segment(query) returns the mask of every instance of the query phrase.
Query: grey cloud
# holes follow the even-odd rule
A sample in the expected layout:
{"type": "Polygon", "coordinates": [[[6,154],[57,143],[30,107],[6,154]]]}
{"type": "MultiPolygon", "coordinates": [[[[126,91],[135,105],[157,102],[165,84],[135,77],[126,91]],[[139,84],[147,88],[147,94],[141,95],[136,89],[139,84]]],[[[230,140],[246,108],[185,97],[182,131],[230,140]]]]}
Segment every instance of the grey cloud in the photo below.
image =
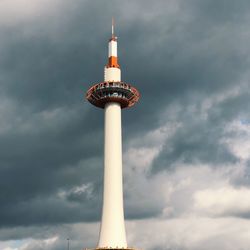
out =
{"type": "MultiPolygon", "coordinates": [[[[155,172],[159,173],[179,161],[190,163],[199,161],[216,165],[223,163],[234,163],[239,160],[220,143],[220,139],[224,136],[223,129],[227,123],[247,113],[249,109],[249,93],[245,92],[236,97],[228,98],[219,104],[214,104],[208,115],[207,121],[200,121],[201,113],[197,113],[185,109],[191,105],[198,107],[204,98],[223,93],[241,83],[243,77],[249,73],[249,37],[245,31],[249,26],[248,1],[182,1],[158,1],[153,7],[151,1],[136,1],[129,3],[122,1],[76,1],[72,3],[61,1],[52,15],[47,15],[24,22],[0,25],[1,40],[0,45],[0,97],[11,101],[14,108],[6,107],[0,100],[0,114],[7,114],[7,122],[11,128],[0,134],[0,200],[1,228],[21,226],[50,225],[83,221],[95,221],[100,218],[101,196],[102,191],[103,113],[84,101],[85,92],[91,84],[102,80],[103,68],[106,62],[111,16],[115,16],[117,24],[116,29],[119,40],[119,53],[124,81],[134,83],[141,93],[141,100],[134,108],[123,112],[123,127],[124,149],[132,137],[142,135],[160,126],[169,119],[164,111],[173,104],[178,103],[182,111],[177,116],[177,122],[184,124],[173,137],[167,139],[161,153],[154,162],[152,168],[155,172]],[[67,191],[84,183],[92,183],[94,198],[90,199],[83,195],[70,194],[63,200],[57,197],[58,192],[63,189],[67,191]],[[47,120],[40,114],[58,109],[62,111],[52,119],[47,120]]],[[[128,204],[126,212],[129,219],[149,217],[160,213],[161,205],[142,207],[138,200],[138,207],[128,204]]]]}
{"type": "MultiPolygon", "coordinates": [[[[204,111],[200,110],[201,103],[195,103],[194,107],[198,110],[188,110],[188,106],[181,111],[177,118],[183,125],[172,138],[169,138],[166,142],[162,152],[155,161],[153,165],[153,171],[160,170],[167,167],[171,168],[176,162],[181,161],[188,163],[194,163],[198,162],[207,163],[211,163],[215,165],[230,163],[236,163],[239,159],[229,151],[227,147],[220,142],[224,137],[224,130],[226,125],[238,116],[247,111],[249,104],[248,93],[243,93],[236,97],[227,99],[219,104],[212,105],[211,110],[206,114],[204,111]],[[207,115],[207,119],[202,118],[203,115],[207,115]]],[[[194,96],[191,100],[195,100],[194,96]]],[[[190,105],[193,105],[190,100],[190,105]]]]}

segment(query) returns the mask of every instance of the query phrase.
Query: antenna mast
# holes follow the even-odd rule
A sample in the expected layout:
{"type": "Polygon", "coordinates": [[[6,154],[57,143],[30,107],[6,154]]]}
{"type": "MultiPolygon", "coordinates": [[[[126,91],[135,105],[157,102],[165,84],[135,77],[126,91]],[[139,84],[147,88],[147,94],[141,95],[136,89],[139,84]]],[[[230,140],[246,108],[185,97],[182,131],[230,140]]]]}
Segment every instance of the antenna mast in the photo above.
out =
{"type": "Polygon", "coordinates": [[[112,38],[114,38],[114,18],[112,16],[112,38]]]}

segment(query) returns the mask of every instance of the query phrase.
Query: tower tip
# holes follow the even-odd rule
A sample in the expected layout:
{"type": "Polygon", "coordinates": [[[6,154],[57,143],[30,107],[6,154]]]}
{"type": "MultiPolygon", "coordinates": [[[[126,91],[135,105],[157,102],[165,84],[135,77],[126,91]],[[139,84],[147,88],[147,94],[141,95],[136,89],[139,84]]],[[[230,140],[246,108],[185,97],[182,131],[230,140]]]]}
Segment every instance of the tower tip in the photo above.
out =
{"type": "Polygon", "coordinates": [[[114,38],[114,17],[112,17],[112,38],[114,38]]]}

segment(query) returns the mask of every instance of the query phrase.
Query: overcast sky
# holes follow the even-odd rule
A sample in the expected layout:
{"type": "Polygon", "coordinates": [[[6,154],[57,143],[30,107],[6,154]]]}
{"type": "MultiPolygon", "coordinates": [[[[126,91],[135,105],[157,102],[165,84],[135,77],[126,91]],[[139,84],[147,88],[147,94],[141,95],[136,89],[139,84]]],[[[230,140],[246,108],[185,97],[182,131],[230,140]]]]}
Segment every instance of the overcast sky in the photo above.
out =
{"type": "Polygon", "coordinates": [[[139,0],[131,1],[71,0],[0,0],[0,250],[62,250],[67,248],[67,238],[70,238],[71,250],[96,247],[98,238],[101,213],[103,172],[103,111],[89,104],[84,98],[87,89],[93,84],[103,80],[103,68],[107,61],[107,45],[111,30],[111,17],[115,17],[119,59],[122,71],[122,80],[136,86],[142,95],[139,103],[132,108],[123,111],[123,163],[125,211],[128,246],[149,250],[249,250],[250,242],[250,48],[250,0],[139,0]]]}

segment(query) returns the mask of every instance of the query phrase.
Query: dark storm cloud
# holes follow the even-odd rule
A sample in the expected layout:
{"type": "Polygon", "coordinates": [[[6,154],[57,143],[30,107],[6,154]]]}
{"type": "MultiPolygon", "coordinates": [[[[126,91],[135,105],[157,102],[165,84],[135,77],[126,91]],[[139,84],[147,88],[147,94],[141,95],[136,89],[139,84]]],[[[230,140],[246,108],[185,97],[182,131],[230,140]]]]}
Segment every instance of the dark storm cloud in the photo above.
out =
{"type": "MultiPolygon", "coordinates": [[[[239,29],[239,25],[243,24],[242,29],[247,29],[247,24],[243,21],[247,18],[247,14],[244,10],[247,1],[238,4],[236,9],[235,3],[230,9],[230,4],[224,5],[218,4],[221,8],[221,14],[216,8],[216,13],[221,16],[216,23],[214,16],[214,9],[208,10],[206,4],[199,4],[198,1],[188,3],[184,1],[180,1],[180,9],[173,15],[167,15],[163,10],[165,6],[167,11],[167,5],[161,2],[162,11],[159,11],[160,6],[158,6],[158,13],[148,20],[138,21],[136,25],[132,26],[132,41],[127,43],[132,44],[127,50],[136,49],[136,59],[133,53],[128,53],[128,63],[126,66],[126,75],[129,80],[135,81],[142,93],[141,101],[137,108],[136,113],[132,112],[131,117],[139,116],[141,121],[148,126],[157,126],[158,115],[157,108],[161,109],[174,101],[185,101],[190,94],[197,93],[201,95],[207,96],[214,93],[224,91],[235,85],[239,84],[239,80],[249,67],[248,54],[241,52],[246,45],[249,37],[245,36],[244,30],[239,29]],[[231,14],[239,18],[234,23],[229,22],[231,14]],[[140,67],[135,66],[135,61],[140,62],[140,67]]],[[[189,98],[187,102],[192,101],[189,98]]],[[[134,130],[129,127],[130,131],[134,130]]]]}
{"type": "MultiPolygon", "coordinates": [[[[95,42],[89,32],[95,29],[93,21],[91,26],[87,25],[86,20],[87,15],[82,8],[81,22],[86,25],[82,30],[82,25],[73,23],[80,17],[75,16],[72,21],[68,11],[66,18],[58,19],[65,7],[49,20],[35,20],[35,23],[28,23],[24,26],[18,25],[14,28],[6,27],[2,28],[6,45],[2,49],[1,67],[2,77],[1,85],[2,95],[11,100],[11,105],[16,107],[12,115],[8,120],[12,128],[1,135],[1,211],[1,226],[14,225],[47,224],[62,222],[62,218],[66,222],[82,220],[95,220],[99,218],[100,198],[98,187],[93,194],[95,199],[76,205],[72,210],[69,199],[63,200],[54,197],[60,188],[67,188],[87,182],[92,182],[98,186],[102,172],[100,155],[103,147],[103,137],[100,131],[102,120],[102,113],[95,110],[95,116],[90,113],[91,107],[84,102],[85,90],[97,74],[93,70],[93,60],[89,59],[94,56],[98,59],[99,55],[94,53],[95,42]],[[50,27],[46,28],[49,22],[53,23],[50,27]],[[76,33],[77,26],[81,31],[76,33]],[[87,77],[91,75],[95,76],[91,79],[87,77]],[[73,219],[71,213],[75,214],[73,219]],[[86,159],[80,163],[81,159],[86,159]],[[98,199],[99,204],[95,204],[98,199]]],[[[99,75],[103,75],[101,69],[99,75]]]]}
{"type": "MultiPolygon", "coordinates": [[[[242,29],[249,27],[249,18],[246,10],[250,7],[248,1],[189,1],[178,1],[169,5],[166,1],[157,1],[153,7],[151,1],[135,1],[131,3],[120,1],[74,1],[74,4],[62,1],[53,15],[36,18],[26,22],[0,26],[1,37],[0,54],[0,85],[1,109],[3,113],[0,134],[0,226],[55,224],[83,221],[95,221],[100,218],[103,139],[103,113],[90,105],[83,98],[88,87],[95,82],[102,81],[103,71],[107,56],[107,41],[109,37],[111,15],[116,17],[120,60],[124,80],[135,84],[141,92],[141,100],[135,108],[124,112],[124,139],[125,143],[135,135],[139,136],[161,125],[162,115],[170,104],[177,103],[183,107],[183,111],[177,119],[184,124],[179,133],[168,141],[153,166],[153,171],[160,171],[178,160],[189,162],[201,161],[207,163],[234,162],[238,160],[224,147],[219,144],[226,123],[249,110],[249,101],[246,93],[220,103],[209,112],[207,121],[195,120],[195,112],[185,112],[185,107],[194,102],[198,105],[202,98],[218,93],[223,93],[241,82],[249,67],[249,56],[241,52],[250,43],[242,29]],[[80,186],[84,183],[93,183],[92,199],[84,194],[67,193],[75,186],[80,186]],[[61,190],[66,190],[65,197],[58,196],[61,190]],[[168,152],[170,145],[173,150],[168,152]]],[[[139,211],[126,211],[130,218],[142,217],[139,211]]],[[[144,217],[154,216],[159,210],[151,212],[145,209],[144,217]]]]}

